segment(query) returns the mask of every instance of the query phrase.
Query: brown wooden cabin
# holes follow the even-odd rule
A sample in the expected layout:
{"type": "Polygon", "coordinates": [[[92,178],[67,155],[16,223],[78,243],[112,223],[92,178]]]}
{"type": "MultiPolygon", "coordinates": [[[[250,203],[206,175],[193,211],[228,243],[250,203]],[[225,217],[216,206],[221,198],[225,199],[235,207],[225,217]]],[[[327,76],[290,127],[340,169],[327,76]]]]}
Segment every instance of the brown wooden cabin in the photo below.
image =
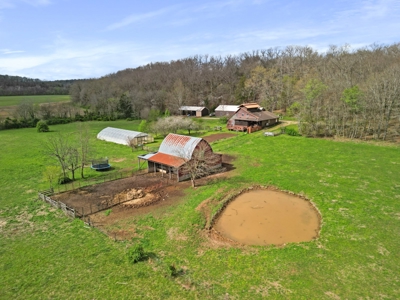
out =
{"type": "Polygon", "coordinates": [[[236,112],[228,121],[227,126],[228,130],[240,131],[249,133],[254,132],[260,130],[265,127],[273,125],[279,122],[279,117],[273,113],[266,110],[256,103],[245,103],[240,105],[238,110],[236,112]]]}

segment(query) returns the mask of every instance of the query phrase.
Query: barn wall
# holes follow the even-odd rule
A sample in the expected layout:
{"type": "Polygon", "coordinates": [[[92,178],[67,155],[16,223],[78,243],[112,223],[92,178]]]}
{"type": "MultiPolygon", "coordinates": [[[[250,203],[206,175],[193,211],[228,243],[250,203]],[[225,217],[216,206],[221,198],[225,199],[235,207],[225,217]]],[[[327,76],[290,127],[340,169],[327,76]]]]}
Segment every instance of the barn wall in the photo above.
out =
{"type": "Polygon", "coordinates": [[[229,118],[233,116],[236,113],[233,111],[215,111],[215,116],[218,117],[223,117],[225,116],[229,118]]]}

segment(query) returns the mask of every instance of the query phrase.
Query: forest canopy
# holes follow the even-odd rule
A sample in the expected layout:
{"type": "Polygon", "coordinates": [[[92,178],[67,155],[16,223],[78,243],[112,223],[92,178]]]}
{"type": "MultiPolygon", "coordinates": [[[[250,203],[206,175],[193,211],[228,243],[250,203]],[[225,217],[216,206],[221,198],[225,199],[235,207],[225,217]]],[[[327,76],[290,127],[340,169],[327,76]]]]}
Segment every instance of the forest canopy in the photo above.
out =
{"type": "Polygon", "coordinates": [[[70,90],[71,99],[75,103],[89,108],[100,115],[111,115],[125,113],[125,117],[147,118],[150,110],[177,112],[180,105],[200,105],[208,107],[212,111],[220,104],[239,104],[245,102],[257,102],[270,111],[280,110],[298,118],[301,133],[311,136],[340,136],[354,138],[364,138],[368,136],[379,139],[399,135],[400,61],[400,43],[389,45],[374,45],[353,50],[349,45],[339,46],[330,46],[326,52],[320,53],[307,46],[289,46],[283,49],[273,48],[234,55],[220,56],[199,55],[169,62],[158,62],[132,69],[127,69],[97,79],[74,83],[70,90]]]}
{"type": "Polygon", "coordinates": [[[75,80],[67,80],[47,81],[43,81],[39,79],[28,78],[26,77],[4,75],[0,75],[0,96],[11,96],[34,95],[68,95],[70,87],[75,80]]]}

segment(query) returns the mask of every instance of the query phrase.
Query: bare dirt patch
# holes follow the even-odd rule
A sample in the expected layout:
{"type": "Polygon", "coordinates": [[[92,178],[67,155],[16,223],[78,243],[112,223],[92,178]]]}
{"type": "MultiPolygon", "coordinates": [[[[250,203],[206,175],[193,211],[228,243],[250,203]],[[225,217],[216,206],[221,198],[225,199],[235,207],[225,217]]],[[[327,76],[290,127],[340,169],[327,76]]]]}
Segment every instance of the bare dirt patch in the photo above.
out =
{"type": "Polygon", "coordinates": [[[138,199],[150,194],[154,200],[162,198],[165,187],[175,183],[166,178],[162,178],[159,174],[144,174],[107,182],[78,189],[58,194],[52,196],[53,199],[64,203],[79,210],[80,213],[83,208],[84,214],[88,214],[91,210],[96,211],[98,206],[106,206],[104,205],[112,206],[125,201],[138,199]]]}
{"type": "Polygon", "coordinates": [[[214,238],[221,239],[226,239],[240,244],[251,245],[282,245],[291,242],[299,242],[310,241],[318,237],[320,226],[320,216],[316,208],[308,201],[297,196],[278,191],[263,189],[259,189],[243,193],[228,204],[214,223],[212,233],[214,238]]]}
{"type": "Polygon", "coordinates": [[[210,143],[223,139],[230,138],[236,136],[236,134],[232,133],[217,133],[219,134],[215,134],[204,137],[202,138],[205,140],[209,143],[210,143]]]}

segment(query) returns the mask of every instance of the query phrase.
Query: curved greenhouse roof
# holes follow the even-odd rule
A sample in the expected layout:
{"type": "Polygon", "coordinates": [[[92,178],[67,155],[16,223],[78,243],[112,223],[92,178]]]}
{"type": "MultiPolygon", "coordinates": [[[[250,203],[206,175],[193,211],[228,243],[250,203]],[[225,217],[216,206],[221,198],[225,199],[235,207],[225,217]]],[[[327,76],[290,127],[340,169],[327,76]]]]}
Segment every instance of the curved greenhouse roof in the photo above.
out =
{"type": "Polygon", "coordinates": [[[129,145],[129,141],[133,139],[142,137],[146,137],[149,135],[145,133],[128,130],[110,127],[107,127],[98,133],[97,137],[98,139],[119,144],[125,145],[129,145]]]}

